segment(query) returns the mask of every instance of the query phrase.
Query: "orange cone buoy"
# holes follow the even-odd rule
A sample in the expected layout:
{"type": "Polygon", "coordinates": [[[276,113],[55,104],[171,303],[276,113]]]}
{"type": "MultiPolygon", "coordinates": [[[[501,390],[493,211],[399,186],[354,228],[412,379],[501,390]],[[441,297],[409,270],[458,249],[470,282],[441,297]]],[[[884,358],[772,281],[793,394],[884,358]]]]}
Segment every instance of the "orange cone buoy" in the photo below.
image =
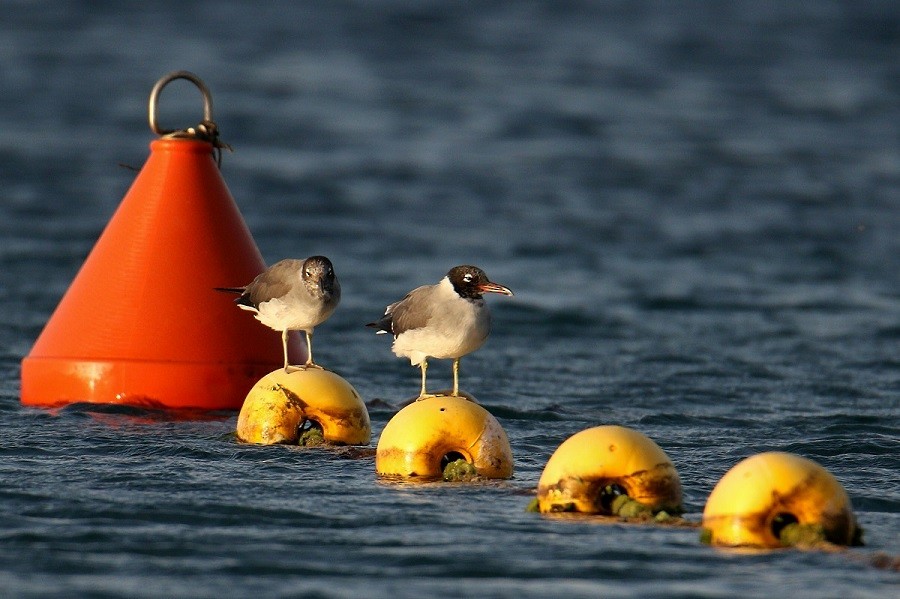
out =
{"type": "MultiPolygon", "coordinates": [[[[234,309],[231,299],[213,288],[252,280],[266,265],[218,169],[215,152],[223,146],[217,137],[208,90],[195,75],[181,71],[170,74],[155,84],[150,103],[150,128],[164,136],[151,142],[148,159],[29,353],[21,363],[21,403],[49,407],[78,402],[129,404],[157,408],[238,409],[250,388],[283,360],[279,335],[234,309]],[[177,78],[189,79],[203,91],[206,119],[198,127],[176,132],[162,131],[155,124],[156,97],[165,84],[177,78]]],[[[297,360],[306,359],[302,348],[292,339],[291,350],[297,360]]]]}

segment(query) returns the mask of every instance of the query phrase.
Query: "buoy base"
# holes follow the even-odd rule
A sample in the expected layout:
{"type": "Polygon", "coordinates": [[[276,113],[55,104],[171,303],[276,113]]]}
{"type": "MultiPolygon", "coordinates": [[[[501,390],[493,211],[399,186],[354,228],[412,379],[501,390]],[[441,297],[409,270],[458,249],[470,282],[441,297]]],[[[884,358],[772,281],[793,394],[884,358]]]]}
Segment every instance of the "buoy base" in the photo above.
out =
{"type": "Polygon", "coordinates": [[[158,409],[236,410],[240,408],[246,392],[260,376],[271,369],[271,365],[254,364],[191,363],[113,360],[109,361],[38,357],[27,357],[22,360],[21,402],[25,405],[49,408],[80,402],[117,404],[158,409]]]}
{"type": "Polygon", "coordinates": [[[236,434],[240,441],[259,444],[299,444],[364,445],[369,443],[371,436],[371,426],[366,406],[357,392],[347,381],[332,371],[320,368],[310,368],[287,371],[280,368],[267,374],[255,383],[246,397],[238,417],[236,434]],[[316,442],[311,442],[309,432],[315,432],[316,442]],[[314,423],[312,431],[307,425],[314,423]],[[318,442],[319,430],[322,443],[318,442]]]}

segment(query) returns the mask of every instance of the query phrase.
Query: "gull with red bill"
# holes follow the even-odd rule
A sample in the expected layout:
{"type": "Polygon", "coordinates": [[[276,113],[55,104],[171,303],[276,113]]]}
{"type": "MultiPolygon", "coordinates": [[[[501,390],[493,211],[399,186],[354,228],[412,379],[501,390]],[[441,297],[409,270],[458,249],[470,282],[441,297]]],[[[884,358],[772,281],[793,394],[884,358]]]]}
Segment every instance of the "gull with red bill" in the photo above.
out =
{"type": "Polygon", "coordinates": [[[492,318],[483,298],[484,293],[496,293],[512,296],[512,291],[504,286],[490,281],[484,271],[476,266],[462,265],[452,268],[438,284],[421,286],[409,292],[403,299],[388,306],[380,319],[366,325],[378,329],[377,334],[391,333],[395,338],[391,349],[399,357],[408,357],[412,365],[418,365],[421,370],[421,389],[418,400],[435,396],[426,392],[426,375],[428,358],[453,359],[453,396],[459,396],[459,368],[460,358],[482,347],[490,332],[492,318]]]}

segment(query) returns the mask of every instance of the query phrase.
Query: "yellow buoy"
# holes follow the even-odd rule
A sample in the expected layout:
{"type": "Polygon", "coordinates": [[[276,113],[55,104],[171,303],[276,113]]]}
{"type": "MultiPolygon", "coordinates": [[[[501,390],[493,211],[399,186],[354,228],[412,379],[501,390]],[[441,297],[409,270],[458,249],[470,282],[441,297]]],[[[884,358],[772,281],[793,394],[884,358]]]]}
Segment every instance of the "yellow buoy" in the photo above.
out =
{"type": "Polygon", "coordinates": [[[547,462],[538,484],[538,511],[543,512],[575,512],[612,515],[638,515],[630,513],[626,514],[612,508],[613,500],[623,495],[652,513],[662,512],[681,513],[682,494],[680,480],[672,463],[659,446],[643,434],[625,427],[608,425],[590,428],[575,434],[562,443],[547,462]]]}
{"type": "Polygon", "coordinates": [[[366,407],[356,390],[344,379],[331,371],[315,368],[286,372],[281,368],[266,375],[255,384],[245,399],[237,420],[237,438],[244,442],[262,444],[297,443],[303,427],[308,425],[321,430],[321,436],[326,444],[364,445],[369,443],[371,436],[371,425],[366,407]]]}
{"type": "Polygon", "coordinates": [[[463,460],[472,466],[478,476],[486,478],[510,478],[513,473],[513,461],[511,448],[505,432],[496,419],[486,410],[475,402],[463,397],[449,395],[430,397],[410,404],[399,411],[385,426],[378,443],[376,453],[376,470],[380,475],[431,480],[442,478],[447,463],[463,460]]]}
{"type": "Polygon", "coordinates": [[[774,548],[790,545],[816,544],[788,539],[785,534],[798,525],[808,530],[819,531],[821,540],[840,545],[859,544],[859,533],[848,496],[838,481],[827,471],[814,461],[788,453],[768,452],[749,457],[736,465],[722,477],[708,498],[703,515],[703,539],[714,545],[774,548]]]}

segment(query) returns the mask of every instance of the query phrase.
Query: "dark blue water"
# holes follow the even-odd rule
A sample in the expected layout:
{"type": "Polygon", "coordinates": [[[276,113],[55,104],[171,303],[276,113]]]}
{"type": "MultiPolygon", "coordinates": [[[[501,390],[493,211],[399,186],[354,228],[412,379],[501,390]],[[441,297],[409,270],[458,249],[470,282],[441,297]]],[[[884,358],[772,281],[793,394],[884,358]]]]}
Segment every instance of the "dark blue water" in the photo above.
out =
{"type": "MultiPolygon", "coordinates": [[[[900,12],[895,2],[794,2],[333,2],[6,3],[0,29],[0,597],[436,597],[893,597],[900,577],[877,563],[900,554],[900,12]],[[332,257],[345,295],[336,315],[317,330],[317,360],[345,376],[369,403],[375,439],[400,404],[417,390],[419,375],[362,325],[415,285],[436,281],[454,264],[474,262],[517,293],[493,302],[495,330],[486,346],[463,362],[462,385],[500,419],[514,448],[516,476],[510,481],[472,485],[393,485],[377,480],[372,457],[344,451],[245,446],[233,441],[234,413],[190,421],[136,409],[76,405],[52,413],[19,405],[19,365],[132,180],[148,154],[147,99],[155,80],[177,68],[198,73],[212,89],[216,120],[235,153],[224,155],[223,174],[268,262],[319,253],[332,257]],[[596,424],[628,425],[650,436],[668,453],[681,474],[688,518],[697,521],[718,478],[742,458],[768,449],[794,452],[820,462],[846,487],[865,532],[866,547],[835,553],[781,552],[738,554],[701,545],[696,530],[551,519],[523,512],[549,455],[569,435],[596,424]]],[[[187,83],[175,82],[162,95],[160,121],[169,128],[199,121],[199,96],[187,83]]],[[[449,363],[435,362],[428,374],[449,385],[449,363]]]]}

